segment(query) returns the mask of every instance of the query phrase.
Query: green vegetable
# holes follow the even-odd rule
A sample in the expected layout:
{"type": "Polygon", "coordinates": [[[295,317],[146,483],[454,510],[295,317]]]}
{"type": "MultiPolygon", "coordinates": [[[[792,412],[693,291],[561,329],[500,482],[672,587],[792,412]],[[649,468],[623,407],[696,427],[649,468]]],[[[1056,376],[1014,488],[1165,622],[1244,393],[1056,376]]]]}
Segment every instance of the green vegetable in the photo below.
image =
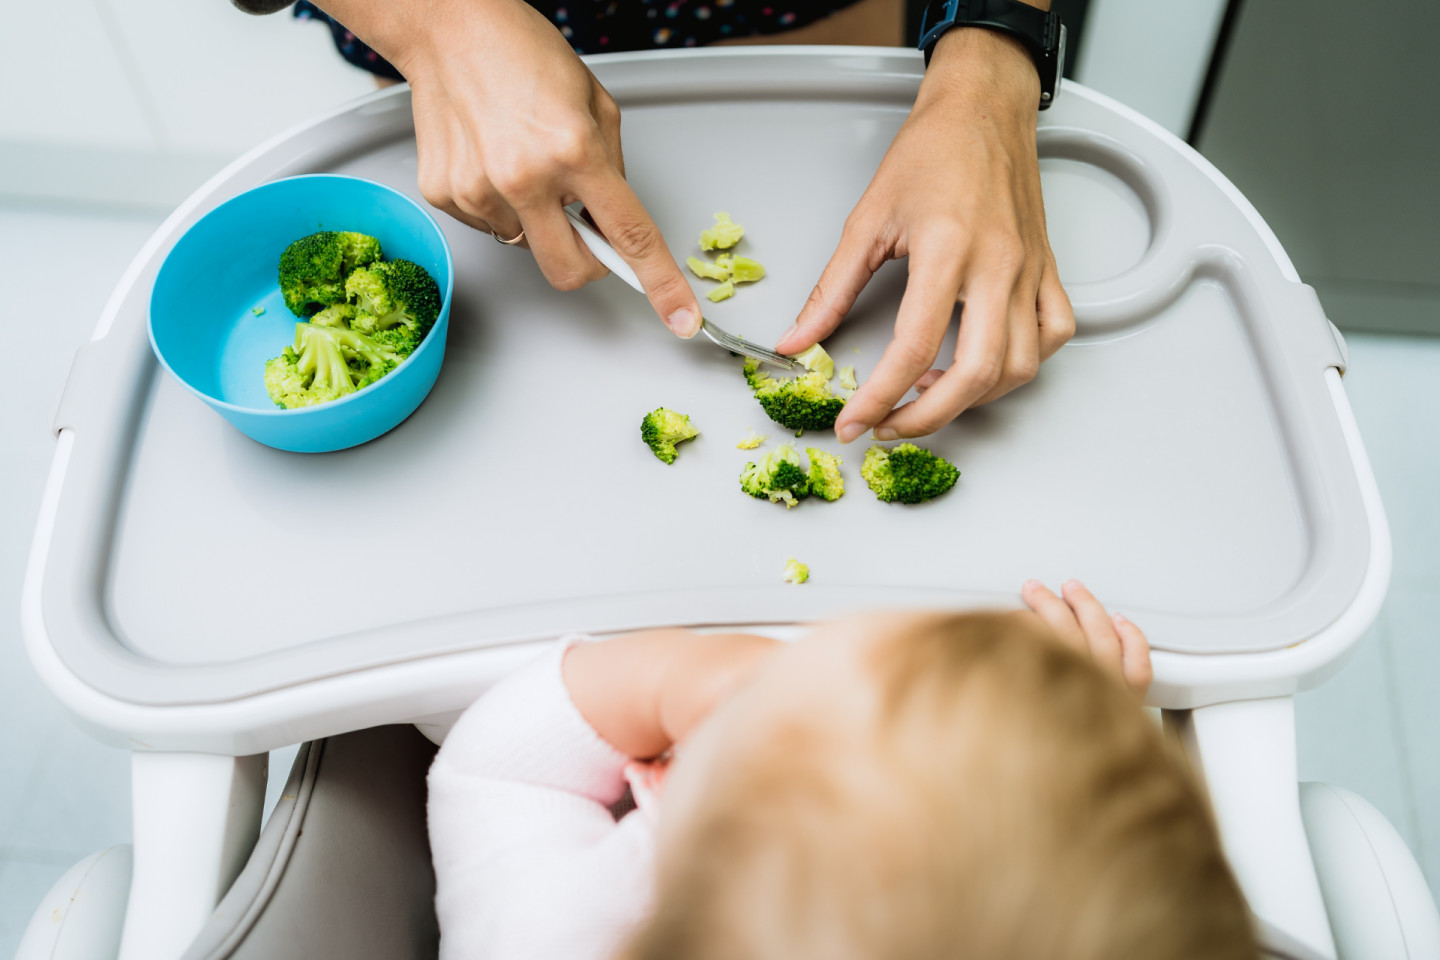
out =
{"type": "Polygon", "coordinates": [[[844,480],[839,468],[842,461],[834,455],[818,447],[806,447],[806,453],[809,461],[808,482],[811,493],[828,501],[834,501],[844,494],[844,480]]]}
{"type": "Polygon", "coordinates": [[[794,355],[793,359],[801,363],[809,371],[822,373],[827,381],[834,376],[835,362],[820,344],[817,343],[798,354],[794,355]]]}
{"type": "Polygon", "coordinates": [[[257,317],[262,315],[266,312],[266,308],[262,306],[256,306],[251,309],[252,314],[257,317]]]}
{"type": "Polygon", "coordinates": [[[853,366],[845,366],[840,368],[839,373],[839,383],[842,388],[853,391],[858,388],[853,366]]]}
{"type": "Polygon", "coordinates": [[[752,450],[761,446],[766,439],[766,435],[760,434],[751,428],[745,437],[736,445],[737,449],[748,450],[752,450]]]}
{"type": "Polygon", "coordinates": [[[692,256],[687,258],[686,264],[696,276],[719,281],[728,281],[731,276],[731,268],[728,258],[720,257],[713,264],[692,256]]]}
{"type": "Polygon", "coordinates": [[[314,314],[309,321],[313,325],[320,326],[348,328],[358,312],[356,307],[349,303],[339,303],[326,308],[314,314]]]}
{"type": "Polygon", "coordinates": [[[366,333],[374,333],[402,325],[418,343],[436,320],[440,307],[440,295],[437,283],[422,267],[408,260],[398,260],[379,262],[354,270],[345,281],[345,294],[357,306],[357,314],[351,322],[352,327],[366,333]]]}
{"type": "Polygon", "coordinates": [[[715,224],[700,233],[699,244],[702,250],[707,251],[717,249],[729,249],[735,246],[743,236],[745,230],[740,225],[733,222],[727,212],[718,212],[714,214],[715,224]]]}
{"type": "Polygon", "coordinates": [[[320,309],[346,300],[345,280],[352,270],[379,260],[381,253],[380,243],[374,237],[354,232],[325,231],[303,237],[291,243],[281,255],[278,273],[279,285],[287,307],[297,316],[304,317],[320,309]]]}
{"type": "Polygon", "coordinates": [[[747,463],[740,474],[740,487],[746,493],[757,498],[767,498],[772,502],[783,502],[790,509],[809,493],[809,482],[798,453],[788,442],[763,455],[758,462],[747,463]]]}
{"type": "Polygon", "coordinates": [[[808,565],[802,563],[791,556],[787,562],[784,573],[784,580],[789,583],[802,584],[809,580],[809,570],[808,565]]]}
{"type": "Polygon", "coordinates": [[[886,448],[878,444],[872,445],[866,453],[861,470],[862,476],[880,501],[915,504],[940,496],[954,485],[960,474],[952,464],[927,450],[910,443],[903,443],[893,448],[886,448]]]}
{"type": "Polygon", "coordinates": [[[641,425],[641,438],[647,444],[658,459],[667,464],[672,464],[676,458],[676,444],[698,437],[698,431],[690,422],[690,418],[686,415],[661,407],[645,415],[641,425]]]}
{"type": "Polygon", "coordinates": [[[265,382],[268,394],[277,405],[289,409],[304,407],[337,399],[375,382],[404,360],[406,353],[343,326],[320,326],[304,322],[296,324],[294,345],[266,363],[265,382]]]}
{"type": "Polygon", "coordinates": [[[754,282],[763,278],[766,274],[765,268],[758,261],[742,256],[734,255],[729,265],[733,281],[737,283],[746,282],[754,282]]]}
{"type": "Polygon", "coordinates": [[[778,380],[759,372],[758,361],[747,359],[744,372],[757,400],[771,419],[790,429],[830,429],[846,403],[843,398],[832,395],[828,386],[828,377],[817,370],[795,378],[778,380]]]}
{"type": "Polygon", "coordinates": [[[734,285],[733,281],[726,281],[709,291],[706,295],[708,300],[717,303],[732,296],[734,292],[734,285]]]}

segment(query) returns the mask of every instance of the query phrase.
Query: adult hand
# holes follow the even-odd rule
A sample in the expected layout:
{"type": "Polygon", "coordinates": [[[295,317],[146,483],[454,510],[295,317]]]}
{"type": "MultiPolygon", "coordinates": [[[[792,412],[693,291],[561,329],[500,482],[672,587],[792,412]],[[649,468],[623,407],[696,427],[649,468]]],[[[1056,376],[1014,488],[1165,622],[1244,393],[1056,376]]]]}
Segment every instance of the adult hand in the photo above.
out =
{"type": "Polygon", "coordinates": [[[873,426],[878,440],[920,436],[939,429],[972,405],[988,402],[1033,379],[1040,365],[1074,335],[1074,318],[1047,241],[1034,131],[1041,87],[1032,60],[1018,41],[984,28],[949,30],[937,44],[915,104],[869,186],[847,220],[838,246],[792,329],[776,344],[779,351],[791,355],[827,337],[842,321],[875,271],[888,259],[909,257],[909,277],[895,322],[895,337],[868,379],[849,400],[835,425],[840,441],[849,442],[873,426]],[[948,370],[932,369],[957,301],[964,303],[954,361],[948,370]],[[917,400],[894,408],[911,386],[923,392],[917,400]]]}
{"type": "Polygon", "coordinates": [[[1153,678],[1149,644],[1142,631],[1133,623],[1119,614],[1111,616],[1083,584],[1071,579],[1062,585],[1062,596],[1058,596],[1036,580],[1026,581],[1022,589],[1022,599],[1062,642],[1082,653],[1088,653],[1104,671],[1125,684],[1142,698],[1153,678]]]}
{"type": "Polygon", "coordinates": [[[428,202],[468,225],[506,239],[522,236],[548,281],[559,290],[573,290],[607,273],[566,219],[562,206],[582,200],[599,229],[637,274],[656,312],[677,335],[691,337],[700,329],[700,311],[694,295],[650,216],[625,180],[618,106],[549,21],[522,0],[330,0],[325,8],[393,64],[410,81],[419,160],[419,188],[428,202]]]}

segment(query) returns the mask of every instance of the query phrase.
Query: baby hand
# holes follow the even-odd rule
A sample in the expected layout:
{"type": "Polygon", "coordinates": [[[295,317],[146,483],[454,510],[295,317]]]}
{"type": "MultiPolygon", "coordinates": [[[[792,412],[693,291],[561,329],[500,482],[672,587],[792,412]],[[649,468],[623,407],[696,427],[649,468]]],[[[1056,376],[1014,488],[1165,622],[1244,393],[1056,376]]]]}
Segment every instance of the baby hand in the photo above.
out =
{"type": "Polygon", "coordinates": [[[1062,584],[1063,599],[1036,580],[1029,580],[1022,586],[1022,597],[1029,608],[1067,645],[1081,652],[1088,652],[1104,671],[1113,675],[1143,697],[1153,678],[1148,640],[1137,626],[1119,614],[1110,616],[1085,586],[1074,579],[1062,584]]]}

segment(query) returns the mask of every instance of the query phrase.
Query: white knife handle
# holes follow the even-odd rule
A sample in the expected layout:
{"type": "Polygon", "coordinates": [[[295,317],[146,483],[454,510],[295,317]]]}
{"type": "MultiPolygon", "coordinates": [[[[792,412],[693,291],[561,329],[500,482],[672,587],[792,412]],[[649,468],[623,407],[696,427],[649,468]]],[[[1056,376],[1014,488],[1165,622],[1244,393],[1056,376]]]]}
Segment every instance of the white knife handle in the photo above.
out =
{"type": "Polygon", "coordinates": [[[566,215],[579,234],[582,240],[596,258],[616,276],[643,295],[644,291],[638,278],[630,266],[614,249],[579,213],[580,204],[564,207],[566,215]]]}

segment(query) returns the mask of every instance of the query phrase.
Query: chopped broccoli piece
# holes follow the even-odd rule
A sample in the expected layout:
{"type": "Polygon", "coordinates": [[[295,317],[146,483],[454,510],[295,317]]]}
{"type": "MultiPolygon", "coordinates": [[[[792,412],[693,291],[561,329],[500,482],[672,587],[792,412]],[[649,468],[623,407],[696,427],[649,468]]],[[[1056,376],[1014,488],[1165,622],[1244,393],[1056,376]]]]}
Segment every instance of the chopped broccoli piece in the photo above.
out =
{"type": "Polygon", "coordinates": [[[706,295],[707,299],[717,303],[732,296],[734,292],[734,282],[727,280],[711,290],[706,295]]]}
{"type": "Polygon", "coordinates": [[[309,321],[312,325],[342,328],[348,328],[351,322],[357,316],[357,308],[351,303],[340,303],[328,307],[314,314],[309,321]]]}
{"type": "Polygon", "coordinates": [[[279,283],[286,305],[296,316],[303,317],[319,309],[346,301],[346,278],[354,269],[378,261],[382,253],[378,240],[367,235],[353,232],[324,231],[300,238],[289,245],[282,254],[279,263],[279,283]]]}
{"type": "Polygon", "coordinates": [[[915,504],[940,496],[954,485],[960,474],[952,464],[929,451],[909,443],[903,443],[893,448],[886,448],[878,444],[873,445],[867,450],[861,470],[862,476],[880,501],[915,504]]]}
{"type": "Polygon", "coordinates": [[[761,370],[759,361],[753,358],[745,358],[743,372],[747,382],[753,390],[757,391],[766,385],[777,382],[761,370]]]}
{"type": "Polygon", "coordinates": [[[778,380],[758,372],[758,362],[750,358],[744,365],[745,376],[761,406],[772,420],[790,429],[828,429],[832,427],[845,403],[845,399],[831,394],[828,387],[828,377],[817,371],[808,373],[796,378],[778,380]]]}
{"type": "Polygon", "coordinates": [[[830,502],[837,499],[844,494],[844,480],[839,468],[842,461],[834,455],[818,447],[807,447],[806,452],[809,462],[808,480],[810,492],[830,502]]]}
{"type": "Polygon", "coordinates": [[[656,457],[666,464],[672,464],[676,458],[676,444],[698,437],[698,431],[690,422],[690,418],[686,415],[661,407],[645,415],[641,427],[641,438],[652,451],[656,457]]]}
{"type": "Polygon", "coordinates": [[[839,384],[842,388],[853,391],[858,387],[853,366],[844,366],[839,369],[839,384]]]}
{"type": "Polygon", "coordinates": [[[266,308],[263,306],[257,306],[251,308],[252,314],[257,317],[262,315],[266,313],[266,308]]]}
{"type": "Polygon", "coordinates": [[[343,326],[319,326],[303,322],[297,324],[294,345],[266,363],[265,378],[267,392],[277,405],[289,409],[309,406],[337,399],[373,383],[395,368],[407,354],[343,326]]]}
{"type": "Polygon", "coordinates": [[[820,344],[816,343],[798,354],[794,355],[793,359],[801,363],[809,371],[822,373],[827,381],[834,375],[835,364],[833,360],[820,344]]]}
{"type": "Polygon", "coordinates": [[[750,462],[745,465],[740,476],[740,484],[743,491],[756,498],[767,498],[772,502],[784,502],[789,509],[809,493],[809,481],[801,465],[800,455],[788,442],[763,455],[758,462],[750,462]]]}
{"type": "Polygon", "coordinates": [[[745,437],[736,445],[737,449],[748,450],[752,450],[758,448],[766,440],[766,436],[750,429],[745,437]]]}
{"type": "Polygon", "coordinates": [[[765,268],[757,261],[743,256],[735,255],[729,265],[733,281],[737,283],[746,282],[754,282],[763,278],[766,274],[765,268]]]}
{"type": "Polygon", "coordinates": [[[784,573],[785,582],[797,584],[803,584],[809,580],[809,566],[800,562],[795,557],[790,557],[787,562],[784,573]]]}
{"type": "Polygon", "coordinates": [[[419,265],[407,260],[399,259],[375,263],[352,271],[345,283],[345,294],[356,303],[358,311],[351,323],[352,327],[364,333],[372,333],[402,325],[422,339],[436,319],[440,309],[440,292],[435,280],[419,265]]]}
{"type": "Polygon", "coordinates": [[[733,222],[727,212],[718,212],[714,214],[715,224],[701,232],[699,243],[702,250],[707,251],[717,249],[725,250],[734,247],[742,237],[744,232],[743,227],[733,222]]]}
{"type": "Polygon", "coordinates": [[[730,279],[731,271],[728,261],[724,263],[720,263],[721,257],[714,263],[709,263],[692,256],[687,258],[686,264],[696,276],[717,281],[726,281],[730,279]]]}

